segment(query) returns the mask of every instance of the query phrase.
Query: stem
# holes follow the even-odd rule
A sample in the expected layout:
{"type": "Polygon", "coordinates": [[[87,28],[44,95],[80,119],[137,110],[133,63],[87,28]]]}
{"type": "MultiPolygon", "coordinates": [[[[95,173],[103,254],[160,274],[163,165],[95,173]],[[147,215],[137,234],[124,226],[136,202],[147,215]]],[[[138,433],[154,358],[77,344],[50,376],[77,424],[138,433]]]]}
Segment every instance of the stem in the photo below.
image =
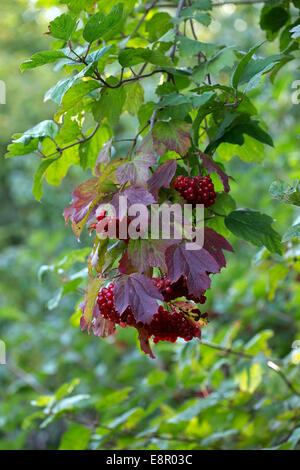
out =
{"type": "MultiPolygon", "coordinates": [[[[223,352],[229,354],[231,354],[250,360],[256,357],[252,355],[242,351],[238,351],[231,348],[224,347],[206,340],[201,339],[200,342],[203,345],[223,352]]],[[[271,358],[267,358],[267,365],[270,369],[274,371],[279,375],[286,385],[295,395],[300,396],[300,391],[296,390],[294,386],[282,371],[277,363],[271,358]]],[[[278,360],[277,358],[277,362],[281,362],[278,360]]]]}
{"type": "Polygon", "coordinates": [[[131,33],[130,37],[134,36],[138,31],[142,24],[146,18],[150,10],[154,8],[158,0],[154,0],[150,5],[150,6],[145,8],[145,12],[141,18],[133,32],[131,33]]]}
{"type": "Polygon", "coordinates": [[[68,149],[72,147],[86,142],[92,138],[96,133],[100,126],[100,122],[99,124],[98,122],[93,131],[88,137],[81,139],[67,146],[63,147],[58,147],[57,145],[57,152],[55,152],[49,155],[46,156],[49,157],[56,155],[56,153],[59,153],[60,155],[61,156],[64,150],[68,149]]]}
{"type": "MultiPolygon", "coordinates": [[[[175,39],[171,49],[170,56],[172,59],[174,61],[176,49],[176,37],[178,33],[179,29],[179,24],[175,23],[174,28],[175,39]]],[[[180,0],[178,4],[176,13],[175,18],[179,18],[180,14],[184,4],[185,0],[180,0]]]]}

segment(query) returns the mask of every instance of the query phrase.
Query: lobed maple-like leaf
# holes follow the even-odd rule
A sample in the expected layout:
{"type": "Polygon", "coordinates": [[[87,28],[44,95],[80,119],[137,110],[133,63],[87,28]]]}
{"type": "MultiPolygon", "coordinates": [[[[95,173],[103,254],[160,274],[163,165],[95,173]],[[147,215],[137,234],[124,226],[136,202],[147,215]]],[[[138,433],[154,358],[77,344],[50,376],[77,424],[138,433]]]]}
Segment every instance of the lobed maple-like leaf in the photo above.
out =
{"type": "Polygon", "coordinates": [[[117,175],[118,181],[121,185],[129,181],[134,184],[142,185],[146,183],[148,179],[149,175],[149,168],[157,163],[154,155],[149,154],[141,152],[136,152],[134,159],[126,162],[118,168],[116,173],[117,175]]]}
{"type": "Polygon", "coordinates": [[[226,193],[230,191],[229,181],[229,177],[222,169],[210,156],[203,154],[200,151],[200,157],[204,166],[208,172],[209,173],[216,172],[218,175],[223,184],[224,189],[226,193]]]}
{"type": "Polygon", "coordinates": [[[151,279],[139,273],[135,273],[133,274],[121,276],[117,281],[114,287],[114,302],[116,310],[121,314],[130,306],[137,322],[150,323],[154,315],[158,310],[158,305],[157,300],[163,301],[163,297],[159,290],[154,285],[151,279]]]}
{"type": "Polygon", "coordinates": [[[204,248],[197,250],[187,250],[185,242],[179,245],[175,244],[166,249],[166,262],[168,270],[168,276],[171,282],[172,283],[177,281],[181,276],[186,276],[187,280],[187,285],[189,293],[193,295],[198,296],[205,290],[210,288],[211,281],[209,277],[209,273],[218,273],[221,269],[215,258],[204,248]]]}
{"type": "Polygon", "coordinates": [[[234,251],[232,247],[225,238],[216,232],[212,228],[206,227],[204,229],[204,248],[214,257],[218,264],[220,268],[225,267],[226,265],[226,260],[222,250],[233,252],[234,251]]]}
{"type": "Polygon", "coordinates": [[[165,162],[155,170],[151,177],[148,181],[148,187],[150,191],[157,200],[158,197],[158,192],[161,187],[170,188],[170,183],[174,176],[176,171],[177,165],[177,161],[173,159],[165,162]]]}
{"type": "Polygon", "coordinates": [[[157,121],[152,130],[153,146],[158,155],[163,155],[167,149],[174,151],[180,155],[184,156],[188,151],[191,145],[190,132],[191,126],[188,122],[171,119],[170,121],[157,121]]]}

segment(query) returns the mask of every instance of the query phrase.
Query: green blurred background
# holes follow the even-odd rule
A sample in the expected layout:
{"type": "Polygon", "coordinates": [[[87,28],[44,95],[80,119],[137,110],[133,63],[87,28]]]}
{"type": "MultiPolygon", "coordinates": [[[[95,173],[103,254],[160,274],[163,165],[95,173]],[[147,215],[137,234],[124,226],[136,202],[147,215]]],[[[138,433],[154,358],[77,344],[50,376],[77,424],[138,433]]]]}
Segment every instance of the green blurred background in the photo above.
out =
{"type": "MultiPolygon", "coordinates": [[[[0,449],[55,449],[59,447],[62,435],[70,426],[84,426],[93,432],[91,448],[262,448],[277,444],[300,421],[297,413],[283,419],[281,414],[291,409],[299,409],[299,397],[293,396],[274,372],[263,369],[255,386],[239,387],[239,375],[245,366],[244,362],[195,343],[161,344],[155,346],[156,361],[152,361],[137,351],[135,331],[121,330],[115,340],[104,340],[82,333],[69,322],[82,295],[72,293],[60,299],[59,272],[46,271],[40,280],[37,274],[42,266],[57,263],[68,250],[78,248],[77,241],[61,215],[69,200],[72,189],[87,177],[83,170],[71,168],[60,187],[45,186],[41,204],[31,194],[33,173],[38,165],[38,158],[25,156],[6,160],[1,157],[0,174],[0,339],[5,340],[7,351],[7,366],[0,365],[0,449]],[[68,386],[66,393],[79,398],[52,419],[40,426],[51,413],[43,408],[49,400],[63,384],[77,378],[81,381],[68,386]],[[199,410],[185,418],[172,421],[173,415],[193,405],[199,410]],[[201,411],[198,402],[219,392],[221,396],[201,411]],[[171,437],[159,438],[157,432],[171,437]],[[228,390],[233,390],[233,395],[227,396],[228,390]],[[41,414],[28,419],[35,412],[41,414]]],[[[269,341],[273,357],[284,358],[289,369],[292,342],[300,337],[300,284],[297,280],[299,266],[290,267],[289,275],[279,283],[276,293],[272,293],[269,268],[261,267],[253,261],[257,250],[243,242],[235,242],[235,254],[228,256],[228,267],[213,284],[207,307],[211,321],[202,337],[227,346],[243,347],[257,334],[261,334],[259,347],[270,353],[262,332],[271,330],[273,334],[269,341]]],[[[60,12],[51,0],[43,9],[26,0],[1,1],[0,10],[0,78],[7,85],[6,104],[0,105],[0,151],[3,156],[13,133],[22,132],[42,120],[52,118],[56,107],[52,102],[43,103],[43,95],[63,74],[48,65],[37,71],[20,72],[19,65],[34,53],[49,48],[49,39],[44,35],[48,22],[60,12]]],[[[299,159],[300,105],[292,104],[292,83],[300,77],[295,60],[279,73],[273,85],[265,77],[262,85],[252,95],[260,114],[267,123],[276,146],[266,150],[265,164],[261,166],[248,164],[234,157],[228,165],[229,174],[233,175],[232,193],[240,207],[250,207],[267,213],[275,218],[277,229],[282,235],[298,216],[295,208],[271,199],[268,189],[271,182],[279,177],[289,181],[300,176],[299,159]]],[[[260,6],[235,7],[231,5],[213,10],[214,22],[203,33],[203,40],[239,45],[240,50],[246,50],[264,36],[258,25],[260,6]]],[[[279,44],[275,41],[267,46],[267,54],[277,53],[279,44]]],[[[299,368],[294,367],[290,376],[299,383],[299,368]]],[[[79,247],[90,246],[87,235],[79,247]]],[[[83,264],[73,267],[73,273],[85,268],[83,264]]]]}

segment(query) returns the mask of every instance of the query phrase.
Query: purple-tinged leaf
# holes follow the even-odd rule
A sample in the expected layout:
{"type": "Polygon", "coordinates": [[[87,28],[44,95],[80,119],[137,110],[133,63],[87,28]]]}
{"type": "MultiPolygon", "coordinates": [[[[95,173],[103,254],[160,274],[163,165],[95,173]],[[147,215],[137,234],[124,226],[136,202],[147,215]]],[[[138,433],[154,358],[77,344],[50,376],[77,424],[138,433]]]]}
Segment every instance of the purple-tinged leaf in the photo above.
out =
{"type": "Polygon", "coordinates": [[[142,154],[146,156],[152,156],[154,155],[154,151],[152,134],[150,133],[148,133],[143,139],[140,144],[136,152],[136,154],[142,154]]]}
{"type": "Polygon", "coordinates": [[[118,269],[118,271],[122,274],[131,274],[137,271],[133,266],[131,262],[131,259],[129,259],[128,252],[128,250],[125,250],[119,262],[118,269]]]}
{"type": "Polygon", "coordinates": [[[174,176],[176,171],[177,165],[177,160],[168,160],[165,162],[155,170],[151,177],[148,181],[148,187],[150,191],[157,200],[158,197],[158,192],[161,187],[170,188],[170,183],[174,176]]]}
{"type": "Polygon", "coordinates": [[[155,202],[153,195],[143,186],[136,185],[132,185],[127,187],[121,192],[115,193],[111,201],[111,205],[115,208],[117,216],[119,215],[119,196],[123,196],[127,197],[127,204],[128,208],[134,204],[141,204],[147,206],[155,202]]]}
{"type": "Polygon", "coordinates": [[[130,265],[134,268],[136,272],[145,273],[149,272],[149,268],[155,267],[159,267],[162,271],[166,271],[165,253],[167,248],[173,244],[174,244],[174,240],[158,240],[139,239],[135,240],[130,240],[128,245],[127,254],[127,258],[130,263],[130,265]]]}
{"type": "Polygon", "coordinates": [[[211,228],[205,226],[204,231],[204,248],[214,257],[218,264],[220,268],[225,267],[226,265],[226,260],[222,250],[226,250],[231,252],[235,251],[233,249],[226,239],[211,228]]]}
{"type": "Polygon", "coordinates": [[[204,248],[197,250],[187,250],[185,242],[184,244],[170,246],[166,251],[166,262],[168,270],[168,275],[170,279],[171,283],[175,282],[182,276],[186,276],[187,280],[187,285],[189,293],[198,297],[204,291],[210,288],[211,281],[209,277],[209,273],[216,273],[220,271],[220,267],[214,257],[204,248]]]}
{"type": "Polygon", "coordinates": [[[216,172],[218,175],[223,184],[224,189],[226,193],[230,191],[229,181],[229,177],[222,169],[210,156],[200,153],[200,156],[202,160],[202,162],[208,173],[216,172]]]}
{"type": "Polygon", "coordinates": [[[191,125],[185,121],[172,120],[168,121],[158,121],[154,126],[152,132],[154,150],[160,155],[163,155],[167,149],[174,151],[180,155],[184,156],[188,151],[191,145],[190,133],[191,125]]]}
{"type": "Polygon", "coordinates": [[[129,181],[134,184],[142,185],[145,184],[148,179],[149,175],[149,167],[156,165],[156,160],[154,156],[149,154],[143,154],[141,151],[135,154],[134,159],[126,162],[118,168],[116,173],[117,175],[118,181],[121,185],[129,181]]]}
{"type": "Polygon", "coordinates": [[[154,315],[158,310],[158,305],[157,300],[163,301],[163,296],[154,285],[151,279],[138,273],[129,275],[125,275],[119,278],[116,283],[114,289],[115,308],[121,315],[130,306],[137,322],[150,323],[154,315]]]}
{"type": "Polygon", "coordinates": [[[100,167],[101,163],[106,163],[109,159],[111,154],[112,142],[113,142],[111,138],[103,147],[99,153],[97,158],[95,166],[94,173],[99,176],[100,174],[100,167]]]}

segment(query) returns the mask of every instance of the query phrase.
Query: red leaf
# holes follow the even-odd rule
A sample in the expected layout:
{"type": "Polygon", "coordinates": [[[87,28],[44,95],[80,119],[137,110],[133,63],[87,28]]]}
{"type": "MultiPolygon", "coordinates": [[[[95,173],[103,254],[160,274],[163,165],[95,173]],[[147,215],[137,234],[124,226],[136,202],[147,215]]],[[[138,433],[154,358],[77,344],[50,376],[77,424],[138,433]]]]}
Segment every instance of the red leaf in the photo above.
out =
{"type": "Polygon", "coordinates": [[[93,216],[93,211],[91,211],[93,203],[98,196],[98,192],[97,188],[98,178],[94,177],[87,180],[74,189],[73,194],[72,192],[73,197],[71,203],[64,211],[63,215],[67,224],[70,218],[72,223],[72,227],[75,234],[78,239],[87,220],[93,216]]]}
{"type": "Polygon", "coordinates": [[[138,337],[142,351],[143,351],[153,359],[155,359],[155,357],[152,352],[148,336],[148,332],[146,328],[144,327],[140,328],[138,328],[139,335],[138,337]]]}
{"type": "Polygon", "coordinates": [[[222,250],[226,250],[231,252],[235,251],[233,249],[226,239],[211,228],[205,226],[204,231],[204,247],[215,259],[220,267],[221,268],[226,266],[226,260],[222,250]]]}
{"type": "Polygon", "coordinates": [[[178,245],[173,245],[166,250],[166,262],[168,270],[168,275],[170,279],[171,283],[175,282],[182,276],[186,276],[187,280],[187,285],[189,293],[193,295],[198,296],[205,290],[210,288],[211,281],[208,274],[211,273],[216,273],[220,271],[220,267],[214,257],[204,248],[197,250],[186,250],[186,243],[178,245]]]}
{"type": "Polygon", "coordinates": [[[151,177],[148,181],[148,186],[150,191],[157,200],[158,196],[158,192],[161,187],[170,188],[170,183],[174,176],[176,171],[177,165],[177,160],[168,160],[155,170],[151,177]]]}
{"type": "Polygon", "coordinates": [[[130,306],[137,322],[150,323],[154,315],[158,310],[157,300],[163,301],[163,296],[154,285],[151,279],[138,273],[129,275],[125,275],[119,278],[116,283],[114,289],[114,301],[116,310],[121,314],[130,306]]]}
{"type": "Polygon", "coordinates": [[[63,214],[66,222],[70,219],[76,223],[80,221],[85,217],[88,212],[89,207],[91,203],[97,194],[97,186],[98,178],[92,177],[87,180],[79,185],[72,193],[73,197],[71,203],[71,205],[66,208],[63,214]]]}
{"type": "Polygon", "coordinates": [[[229,181],[229,177],[228,176],[222,169],[210,156],[200,153],[200,156],[202,160],[202,162],[208,173],[216,172],[218,175],[223,184],[224,189],[226,193],[230,191],[229,181]]]}

